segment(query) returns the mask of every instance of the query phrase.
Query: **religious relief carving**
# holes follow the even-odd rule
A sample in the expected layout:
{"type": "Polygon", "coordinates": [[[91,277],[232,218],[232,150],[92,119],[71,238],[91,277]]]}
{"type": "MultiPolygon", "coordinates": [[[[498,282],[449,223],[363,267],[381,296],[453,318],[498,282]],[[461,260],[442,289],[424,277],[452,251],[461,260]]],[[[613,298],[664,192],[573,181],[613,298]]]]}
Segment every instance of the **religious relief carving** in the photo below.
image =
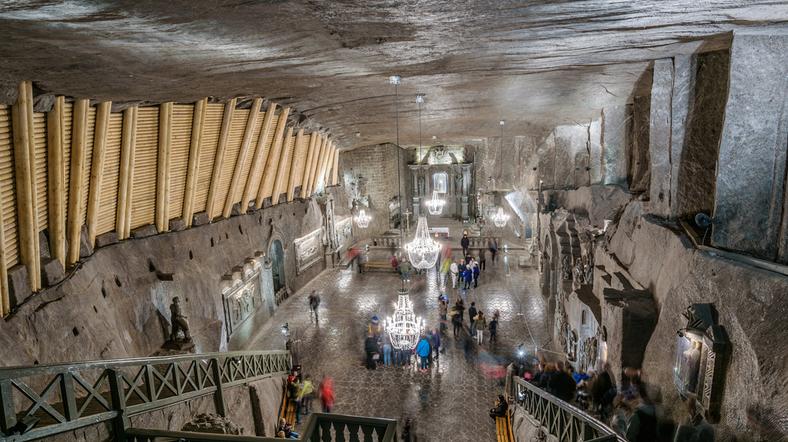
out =
{"type": "Polygon", "coordinates": [[[572,280],[572,270],[571,259],[569,255],[563,255],[561,259],[561,269],[562,279],[566,281],[572,280]]]}
{"type": "Polygon", "coordinates": [[[317,229],[308,234],[294,240],[294,244],[296,259],[296,269],[298,275],[315,263],[321,258],[322,252],[321,229],[317,229]]]}
{"type": "Polygon", "coordinates": [[[228,339],[242,323],[255,314],[264,303],[261,289],[260,274],[264,266],[270,263],[266,256],[254,259],[250,259],[245,265],[224,278],[222,294],[225,317],[225,324],[228,339]]]}
{"type": "Polygon", "coordinates": [[[352,234],[352,217],[347,217],[340,220],[335,223],[335,227],[337,239],[336,243],[339,249],[347,249],[351,245],[353,241],[352,234]]]}

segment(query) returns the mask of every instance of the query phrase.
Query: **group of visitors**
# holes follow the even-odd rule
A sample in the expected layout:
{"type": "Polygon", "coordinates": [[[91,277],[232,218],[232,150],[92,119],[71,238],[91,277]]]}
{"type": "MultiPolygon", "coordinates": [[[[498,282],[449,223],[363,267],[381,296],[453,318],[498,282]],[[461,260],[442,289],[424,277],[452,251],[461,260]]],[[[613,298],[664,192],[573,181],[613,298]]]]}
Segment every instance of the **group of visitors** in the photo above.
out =
{"type": "MultiPolygon", "coordinates": [[[[295,411],[296,423],[300,423],[302,416],[312,413],[312,402],[315,397],[319,397],[323,412],[330,413],[335,399],[334,395],[333,380],[327,376],[323,377],[318,387],[316,388],[309,374],[303,374],[302,369],[300,365],[296,365],[291,370],[286,380],[287,400],[295,406],[295,411]]],[[[293,439],[298,439],[299,435],[293,429],[292,424],[285,419],[281,418],[277,430],[277,437],[293,439]]]]}
{"type": "MultiPolygon", "coordinates": [[[[477,309],[475,302],[471,302],[468,312],[469,334],[480,347],[484,342],[485,330],[489,330],[491,344],[497,341],[498,324],[501,313],[497,310],[493,313],[492,319],[488,323],[487,318],[482,310],[477,309]]],[[[463,332],[465,311],[466,309],[464,300],[459,296],[450,310],[448,307],[448,298],[444,295],[439,296],[439,315],[441,322],[441,332],[445,332],[444,322],[450,315],[453,331],[453,335],[456,339],[463,332]]]]}
{"type": "Polygon", "coordinates": [[[364,343],[365,359],[365,365],[367,369],[372,370],[382,367],[399,367],[410,366],[413,358],[416,357],[420,369],[426,371],[441,351],[441,338],[439,329],[432,329],[428,330],[420,336],[415,349],[399,349],[394,347],[389,336],[385,334],[382,324],[377,316],[373,316],[369,322],[367,329],[367,336],[364,343]]]}

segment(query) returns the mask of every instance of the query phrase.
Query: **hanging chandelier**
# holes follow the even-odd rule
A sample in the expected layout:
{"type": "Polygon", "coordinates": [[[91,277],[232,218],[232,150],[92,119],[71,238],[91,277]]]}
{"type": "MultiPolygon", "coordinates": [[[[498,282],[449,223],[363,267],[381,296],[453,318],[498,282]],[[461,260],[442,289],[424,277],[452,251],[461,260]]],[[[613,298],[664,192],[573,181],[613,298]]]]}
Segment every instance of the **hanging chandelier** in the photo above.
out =
{"type": "Polygon", "coordinates": [[[439,215],[441,214],[446,202],[438,196],[438,191],[433,191],[431,199],[425,202],[427,208],[430,215],[439,215]]]}
{"type": "Polygon", "coordinates": [[[427,269],[431,268],[435,265],[441,249],[440,244],[433,240],[430,236],[426,217],[419,217],[415,235],[413,241],[405,245],[406,250],[410,261],[413,266],[418,269],[427,269]]]}
{"type": "Polygon", "coordinates": [[[362,229],[366,229],[369,225],[371,218],[369,215],[367,215],[364,209],[360,209],[359,213],[354,217],[357,226],[362,229]]]}
{"type": "Polygon", "coordinates": [[[385,329],[388,333],[393,347],[399,350],[412,350],[416,346],[424,327],[424,322],[420,317],[416,317],[413,311],[412,303],[409,298],[409,293],[407,289],[400,289],[398,292],[398,299],[393,316],[386,319],[384,325],[385,329]]]}
{"type": "Polygon", "coordinates": [[[503,207],[499,207],[495,213],[492,217],[493,222],[495,226],[500,228],[505,227],[511,215],[505,214],[503,207]]]}

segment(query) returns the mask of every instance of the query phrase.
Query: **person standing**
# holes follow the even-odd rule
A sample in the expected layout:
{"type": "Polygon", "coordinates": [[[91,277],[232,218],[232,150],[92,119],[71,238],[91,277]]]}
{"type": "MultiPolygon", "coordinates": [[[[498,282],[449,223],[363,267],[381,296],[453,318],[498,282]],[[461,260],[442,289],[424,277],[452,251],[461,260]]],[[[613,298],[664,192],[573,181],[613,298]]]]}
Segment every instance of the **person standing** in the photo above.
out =
{"type": "Polygon", "coordinates": [[[455,289],[457,288],[458,277],[459,275],[459,267],[457,263],[458,262],[452,262],[449,268],[450,276],[451,274],[452,288],[455,289]]]}
{"type": "Polygon", "coordinates": [[[390,260],[390,263],[394,271],[398,273],[399,271],[399,261],[396,255],[394,254],[393,254],[390,260]]]}
{"type": "Polygon", "coordinates": [[[486,252],[484,248],[480,248],[479,251],[479,266],[481,271],[485,270],[486,264],[486,252]]]}
{"type": "Polygon", "coordinates": [[[490,322],[488,327],[490,331],[490,344],[494,343],[492,342],[497,342],[497,336],[498,318],[495,314],[490,322]]]}
{"type": "Polygon", "coordinates": [[[464,308],[460,303],[459,299],[455,304],[452,309],[452,315],[453,335],[456,339],[462,326],[462,317],[464,308]]]}
{"type": "Polygon", "coordinates": [[[469,317],[470,331],[471,336],[475,336],[476,331],[477,327],[475,323],[475,319],[477,315],[477,310],[475,304],[475,302],[471,302],[471,304],[468,310],[469,317]]]}
{"type": "Polygon", "coordinates": [[[428,339],[426,336],[422,335],[416,347],[416,354],[418,355],[420,362],[420,370],[427,370],[431,353],[431,347],[428,339]]]}
{"type": "Polygon", "coordinates": [[[470,243],[467,232],[464,232],[460,244],[463,251],[463,259],[468,256],[468,251],[470,243]]]}
{"type": "Polygon", "coordinates": [[[386,336],[384,339],[383,346],[384,364],[386,367],[391,366],[392,362],[391,360],[392,352],[392,347],[390,341],[390,339],[386,336]]]}
{"type": "Polygon", "coordinates": [[[365,340],[366,366],[367,369],[372,370],[376,369],[377,363],[374,356],[379,353],[378,345],[375,336],[370,332],[365,340]]]}
{"type": "Polygon", "coordinates": [[[491,238],[488,242],[488,248],[490,251],[491,255],[492,265],[495,265],[497,252],[498,252],[498,246],[497,241],[495,238],[491,238]]]}
{"type": "Polygon", "coordinates": [[[311,380],[311,376],[306,374],[303,382],[299,384],[297,408],[297,423],[300,423],[300,417],[303,415],[308,415],[310,412],[312,396],[314,392],[314,387],[311,380]]]}
{"type": "Polygon", "coordinates": [[[440,332],[445,333],[447,326],[447,321],[448,307],[447,302],[442,299],[439,302],[439,308],[440,328],[440,332]]]}
{"type": "Polygon", "coordinates": [[[472,270],[473,278],[474,288],[478,288],[478,281],[480,273],[480,271],[478,263],[474,261],[473,263],[472,270]]]}
{"type": "Polygon", "coordinates": [[[464,285],[464,289],[466,290],[470,288],[473,278],[473,272],[470,266],[466,266],[466,267],[463,273],[464,285]]]}
{"type": "Polygon", "coordinates": [[[335,400],[335,396],[333,386],[333,381],[329,376],[324,376],[320,384],[320,388],[319,393],[322,406],[323,413],[331,413],[335,400]]]}
{"type": "Polygon", "coordinates": [[[412,268],[412,267],[409,262],[405,259],[403,259],[403,261],[399,266],[401,276],[402,280],[406,282],[410,280],[410,275],[412,268]]]}
{"type": "Polygon", "coordinates": [[[310,311],[310,320],[314,318],[315,325],[319,323],[318,313],[318,309],[321,301],[319,294],[316,293],[316,290],[312,290],[308,298],[309,305],[310,311]]]}
{"type": "Polygon", "coordinates": [[[483,311],[479,311],[475,318],[476,334],[477,343],[480,347],[483,344],[484,332],[487,327],[487,323],[483,311]]]}

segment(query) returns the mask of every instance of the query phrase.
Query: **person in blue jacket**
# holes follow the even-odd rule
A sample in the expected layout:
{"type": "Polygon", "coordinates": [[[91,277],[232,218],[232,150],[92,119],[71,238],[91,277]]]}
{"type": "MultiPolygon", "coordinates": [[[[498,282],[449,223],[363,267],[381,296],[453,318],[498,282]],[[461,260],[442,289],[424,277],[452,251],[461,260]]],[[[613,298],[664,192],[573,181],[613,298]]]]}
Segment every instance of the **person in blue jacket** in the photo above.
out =
{"type": "Polygon", "coordinates": [[[427,370],[431,353],[431,346],[427,337],[422,335],[416,347],[416,353],[420,359],[420,368],[423,370],[427,370]]]}

